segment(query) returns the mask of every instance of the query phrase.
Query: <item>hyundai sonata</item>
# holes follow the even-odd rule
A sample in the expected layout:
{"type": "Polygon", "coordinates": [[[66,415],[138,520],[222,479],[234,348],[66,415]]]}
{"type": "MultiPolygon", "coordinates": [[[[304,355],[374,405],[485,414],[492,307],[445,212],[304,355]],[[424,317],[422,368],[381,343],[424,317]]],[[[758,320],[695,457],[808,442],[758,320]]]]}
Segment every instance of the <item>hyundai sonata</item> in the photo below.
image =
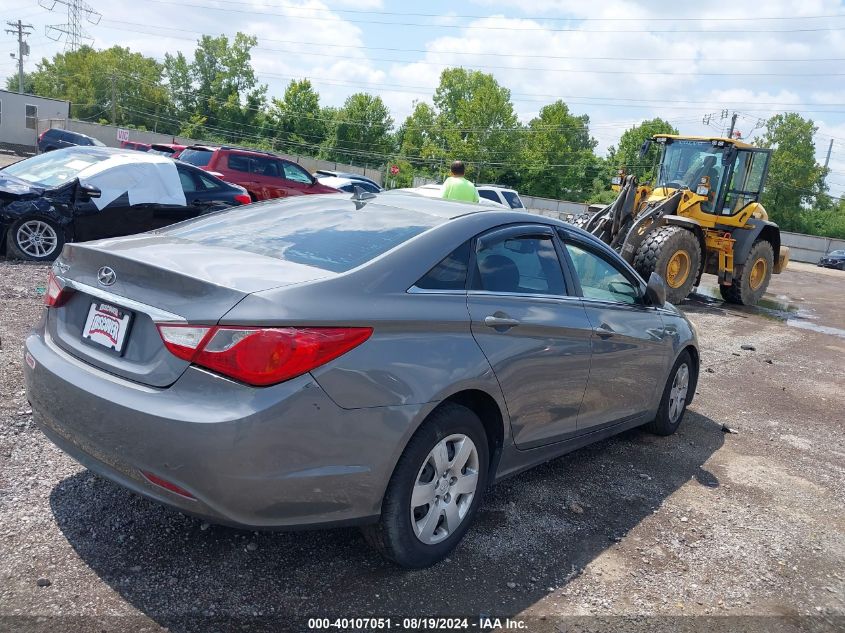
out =
{"type": "Polygon", "coordinates": [[[643,425],[662,435],[675,432],[694,393],[699,367],[696,334],[684,315],[664,301],[665,287],[656,275],[646,284],[618,255],[587,233],[550,218],[404,194],[359,195],[306,196],[228,210],[143,235],[66,245],[50,274],[44,316],[24,346],[27,393],[40,426],[52,441],[88,468],[140,494],[211,521],[254,528],[361,524],[369,541],[389,559],[405,567],[424,567],[444,558],[466,532],[490,483],[621,431],[643,425]]]}

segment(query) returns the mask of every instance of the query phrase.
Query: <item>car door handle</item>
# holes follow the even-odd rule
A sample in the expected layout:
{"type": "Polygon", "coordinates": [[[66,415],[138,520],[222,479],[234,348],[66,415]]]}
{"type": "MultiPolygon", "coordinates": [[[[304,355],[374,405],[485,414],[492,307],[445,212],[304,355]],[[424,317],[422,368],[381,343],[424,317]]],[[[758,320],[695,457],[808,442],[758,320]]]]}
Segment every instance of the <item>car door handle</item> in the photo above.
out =
{"type": "Polygon", "coordinates": [[[614,331],[608,327],[604,325],[593,328],[593,332],[602,339],[606,339],[611,337],[614,335],[614,331]]]}
{"type": "Polygon", "coordinates": [[[521,323],[519,320],[511,318],[492,315],[488,315],[484,320],[485,325],[492,328],[508,328],[517,326],[521,323]]]}

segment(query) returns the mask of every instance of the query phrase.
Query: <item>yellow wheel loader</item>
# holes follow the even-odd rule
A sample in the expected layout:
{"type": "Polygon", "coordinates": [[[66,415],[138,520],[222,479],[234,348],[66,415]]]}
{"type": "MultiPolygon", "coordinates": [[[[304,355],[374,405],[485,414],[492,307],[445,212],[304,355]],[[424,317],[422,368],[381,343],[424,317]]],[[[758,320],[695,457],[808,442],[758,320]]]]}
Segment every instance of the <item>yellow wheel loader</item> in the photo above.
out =
{"type": "Polygon", "coordinates": [[[754,305],[765,293],[772,274],[782,272],[788,264],[789,249],[781,245],[780,230],[769,218],[759,200],[767,175],[772,150],[756,148],[736,139],[658,135],[644,143],[640,153],[642,158],[654,142],[660,147],[655,183],[640,184],[635,176],[620,170],[612,184],[619,195],[613,203],[577,219],[575,223],[611,245],[647,280],[653,271],[662,276],[667,284],[667,301],[680,303],[699,283],[704,272],[717,275],[722,298],[731,303],[754,305]]]}

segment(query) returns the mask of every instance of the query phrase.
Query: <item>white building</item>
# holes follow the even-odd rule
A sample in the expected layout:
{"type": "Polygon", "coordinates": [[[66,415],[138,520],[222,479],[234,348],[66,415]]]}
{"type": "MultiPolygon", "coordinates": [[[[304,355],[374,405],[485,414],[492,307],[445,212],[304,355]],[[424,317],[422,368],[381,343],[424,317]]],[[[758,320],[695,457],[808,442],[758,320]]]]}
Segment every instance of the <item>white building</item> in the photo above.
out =
{"type": "MultiPolygon", "coordinates": [[[[44,121],[52,119],[67,120],[69,113],[69,102],[30,95],[0,90],[0,144],[5,144],[36,147],[39,124],[39,120],[44,121]]],[[[48,125],[42,124],[41,129],[47,129],[48,125]]]]}

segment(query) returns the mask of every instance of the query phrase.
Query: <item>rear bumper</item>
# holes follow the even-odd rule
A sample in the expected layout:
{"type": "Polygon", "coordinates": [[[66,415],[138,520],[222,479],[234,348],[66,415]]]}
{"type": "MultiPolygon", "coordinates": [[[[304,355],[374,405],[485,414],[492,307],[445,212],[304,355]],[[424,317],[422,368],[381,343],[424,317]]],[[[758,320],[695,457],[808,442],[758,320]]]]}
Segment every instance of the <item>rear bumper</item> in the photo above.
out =
{"type": "Polygon", "coordinates": [[[424,405],[354,409],[338,408],[309,375],[268,388],[254,389],[192,367],[168,389],[151,388],[124,380],[83,363],[59,348],[39,331],[26,338],[25,386],[37,422],[52,441],[87,468],[143,496],[215,522],[250,528],[276,528],[361,523],[375,520],[395,462],[424,405]],[[149,482],[140,472],[147,471],[190,492],[192,500],[149,482]]]}

